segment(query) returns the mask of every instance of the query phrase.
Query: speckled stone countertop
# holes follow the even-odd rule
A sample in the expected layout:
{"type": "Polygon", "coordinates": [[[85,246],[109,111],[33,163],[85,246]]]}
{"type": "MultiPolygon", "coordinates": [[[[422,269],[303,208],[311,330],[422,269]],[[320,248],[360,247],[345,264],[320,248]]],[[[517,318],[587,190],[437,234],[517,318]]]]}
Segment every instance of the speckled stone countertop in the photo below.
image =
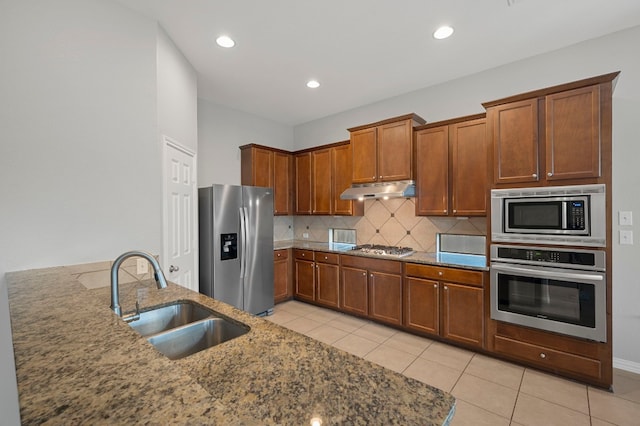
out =
{"type": "Polygon", "coordinates": [[[7,279],[22,424],[203,424],[260,425],[308,425],[313,417],[322,418],[322,425],[355,424],[441,425],[450,422],[455,406],[455,399],[447,393],[257,317],[252,316],[223,303],[170,283],[167,289],[158,290],[152,280],[121,285],[120,300],[124,312],[133,310],[137,296],[142,309],[179,300],[193,300],[252,328],[247,334],[177,361],[170,361],[110,310],[110,287],[86,290],[64,267],[8,273],[7,279]]]}
{"type": "Polygon", "coordinates": [[[340,253],[349,255],[387,259],[405,262],[418,263],[439,266],[451,267],[481,271],[488,271],[489,267],[486,264],[486,259],[484,256],[456,255],[445,254],[440,256],[435,253],[418,251],[411,255],[402,257],[391,257],[350,251],[341,246],[336,247],[329,243],[321,242],[315,242],[303,240],[289,240],[287,241],[278,241],[274,242],[274,249],[296,248],[340,253]]]}

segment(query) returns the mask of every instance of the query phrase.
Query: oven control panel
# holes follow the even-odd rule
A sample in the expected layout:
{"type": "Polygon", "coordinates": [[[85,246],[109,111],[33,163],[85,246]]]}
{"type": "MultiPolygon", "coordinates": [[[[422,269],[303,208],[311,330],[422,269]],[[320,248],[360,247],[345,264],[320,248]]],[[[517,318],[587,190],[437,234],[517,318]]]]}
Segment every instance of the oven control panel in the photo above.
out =
{"type": "Polygon", "coordinates": [[[598,250],[579,250],[551,249],[535,247],[517,246],[491,245],[491,260],[516,263],[537,264],[543,263],[548,264],[554,264],[555,266],[582,267],[589,269],[604,270],[605,252],[598,250]]]}

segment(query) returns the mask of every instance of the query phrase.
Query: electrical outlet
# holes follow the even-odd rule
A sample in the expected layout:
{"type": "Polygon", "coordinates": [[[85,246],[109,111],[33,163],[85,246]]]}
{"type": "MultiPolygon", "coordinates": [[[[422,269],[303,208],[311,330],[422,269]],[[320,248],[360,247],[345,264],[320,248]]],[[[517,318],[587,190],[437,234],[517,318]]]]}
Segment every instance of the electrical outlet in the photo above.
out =
{"type": "Polygon", "coordinates": [[[633,245],[633,231],[629,230],[620,230],[620,244],[623,245],[633,245]]]}
{"type": "Polygon", "coordinates": [[[147,259],[139,258],[138,257],[136,267],[137,265],[137,269],[136,274],[141,275],[148,273],[148,263],[147,259]]]}
{"type": "Polygon", "coordinates": [[[632,212],[630,211],[619,211],[619,225],[622,226],[630,226],[633,224],[632,219],[632,212]]]}
{"type": "Polygon", "coordinates": [[[309,233],[303,233],[303,237],[304,239],[308,239],[309,237],[309,233]]]}

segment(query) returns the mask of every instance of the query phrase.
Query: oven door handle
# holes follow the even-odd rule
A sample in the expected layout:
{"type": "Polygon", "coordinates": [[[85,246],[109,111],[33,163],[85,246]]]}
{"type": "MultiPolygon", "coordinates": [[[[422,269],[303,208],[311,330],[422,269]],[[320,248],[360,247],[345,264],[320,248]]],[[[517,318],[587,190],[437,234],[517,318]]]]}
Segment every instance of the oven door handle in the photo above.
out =
{"type": "Polygon", "coordinates": [[[499,271],[517,273],[528,275],[533,275],[539,277],[558,279],[576,279],[580,280],[603,281],[605,276],[585,273],[574,273],[554,271],[546,271],[538,269],[524,268],[516,267],[505,265],[497,265],[493,264],[491,268],[499,271]]]}

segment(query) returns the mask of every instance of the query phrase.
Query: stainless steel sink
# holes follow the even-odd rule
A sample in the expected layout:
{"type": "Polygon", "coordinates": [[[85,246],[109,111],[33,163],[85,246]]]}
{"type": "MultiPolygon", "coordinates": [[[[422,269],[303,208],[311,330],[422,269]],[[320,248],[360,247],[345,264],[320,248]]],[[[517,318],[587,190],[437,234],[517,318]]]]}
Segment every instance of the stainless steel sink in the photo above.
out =
{"type": "Polygon", "coordinates": [[[150,309],[139,314],[139,319],[131,321],[129,325],[142,335],[162,353],[172,360],[183,358],[200,351],[217,345],[247,333],[251,329],[247,326],[229,319],[218,313],[192,301],[179,301],[169,305],[150,309]]]}
{"type": "Polygon", "coordinates": [[[148,341],[156,347],[156,349],[172,360],[183,358],[203,350],[217,345],[247,333],[249,331],[249,327],[228,321],[223,318],[211,318],[148,337],[148,341]]]}
{"type": "Polygon", "coordinates": [[[132,321],[128,324],[144,337],[152,335],[213,316],[215,313],[201,305],[190,301],[179,301],[170,305],[154,308],[148,311],[140,312],[139,319],[132,321]]]}

